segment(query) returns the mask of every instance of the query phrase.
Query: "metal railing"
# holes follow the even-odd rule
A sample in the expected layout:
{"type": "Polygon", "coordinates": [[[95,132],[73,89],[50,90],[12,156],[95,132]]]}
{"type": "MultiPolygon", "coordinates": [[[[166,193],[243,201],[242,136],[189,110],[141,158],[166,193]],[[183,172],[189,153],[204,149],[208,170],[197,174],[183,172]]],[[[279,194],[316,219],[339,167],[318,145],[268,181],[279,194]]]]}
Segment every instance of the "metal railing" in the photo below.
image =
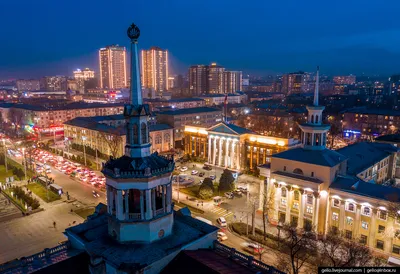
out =
{"type": "Polygon", "coordinates": [[[25,257],[8,262],[0,265],[0,273],[7,272],[5,271],[10,271],[13,269],[24,267],[28,264],[33,262],[50,256],[50,255],[65,251],[69,248],[70,243],[67,241],[65,242],[52,248],[47,248],[45,249],[41,252],[25,257]]]}
{"type": "Polygon", "coordinates": [[[164,209],[162,208],[154,211],[154,216],[158,216],[159,215],[164,214],[164,209]]]}
{"type": "Polygon", "coordinates": [[[248,267],[252,267],[263,271],[267,271],[264,273],[273,274],[284,274],[286,273],[280,271],[275,268],[255,259],[254,258],[253,256],[245,255],[245,254],[238,251],[234,248],[229,247],[217,241],[214,242],[214,247],[216,251],[228,256],[233,260],[234,260],[248,267]]]}
{"type": "Polygon", "coordinates": [[[141,217],[141,213],[129,213],[128,216],[129,220],[139,220],[143,219],[141,217]]]}

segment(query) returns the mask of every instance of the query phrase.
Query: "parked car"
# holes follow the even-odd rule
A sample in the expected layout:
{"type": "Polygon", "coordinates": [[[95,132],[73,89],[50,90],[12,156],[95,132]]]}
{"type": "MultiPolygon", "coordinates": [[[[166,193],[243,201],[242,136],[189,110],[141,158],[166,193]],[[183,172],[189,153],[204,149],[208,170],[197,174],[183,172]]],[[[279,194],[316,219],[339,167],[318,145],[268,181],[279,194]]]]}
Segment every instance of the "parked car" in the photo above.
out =
{"type": "Polygon", "coordinates": [[[200,172],[198,175],[200,177],[202,177],[206,174],[204,172],[200,172]]]}
{"type": "Polygon", "coordinates": [[[243,196],[241,191],[237,189],[233,191],[233,195],[236,197],[242,197],[243,196]]]}
{"type": "Polygon", "coordinates": [[[226,219],[224,217],[220,217],[217,219],[217,223],[222,227],[226,227],[227,225],[226,219]]]}
{"type": "Polygon", "coordinates": [[[228,239],[227,235],[223,232],[219,231],[217,234],[217,237],[218,241],[224,241],[228,239]]]}
{"type": "Polygon", "coordinates": [[[207,165],[204,165],[203,168],[205,170],[212,170],[212,167],[207,165]]]}
{"type": "Polygon", "coordinates": [[[197,170],[192,170],[191,175],[195,175],[199,173],[197,170]]]}
{"type": "Polygon", "coordinates": [[[234,197],[233,193],[231,192],[227,192],[224,194],[226,198],[227,197],[229,199],[233,199],[234,197]]]}
{"type": "Polygon", "coordinates": [[[208,177],[212,180],[215,180],[216,178],[216,176],[214,175],[210,175],[210,177],[208,177]]]}
{"type": "Polygon", "coordinates": [[[241,191],[242,193],[246,194],[247,192],[247,188],[245,187],[239,186],[237,189],[241,191]]]}
{"type": "Polygon", "coordinates": [[[180,171],[183,172],[188,170],[189,169],[185,166],[184,166],[180,168],[180,171]]]}
{"type": "Polygon", "coordinates": [[[98,192],[94,190],[92,191],[93,197],[97,198],[100,197],[99,193],[96,193],[98,192]]]}
{"type": "Polygon", "coordinates": [[[252,254],[261,254],[264,250],[264,248],[259,245],[253,243],[245,242],[246,243],[242,243],[241,245],[244,250],[252,254]]]}

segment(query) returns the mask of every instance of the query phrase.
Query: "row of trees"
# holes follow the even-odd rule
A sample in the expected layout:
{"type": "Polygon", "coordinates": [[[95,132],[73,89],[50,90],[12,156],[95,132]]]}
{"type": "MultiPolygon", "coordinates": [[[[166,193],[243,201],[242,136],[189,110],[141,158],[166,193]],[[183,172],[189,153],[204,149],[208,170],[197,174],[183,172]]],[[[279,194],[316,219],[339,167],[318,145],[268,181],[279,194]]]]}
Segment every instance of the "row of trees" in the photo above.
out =
{"type": "Polygon", "coordinates": [[[11,190],[16,198],[19,199],[23,200],[27,205],[27,206],[32,208],[32,210],[39,208],[40,204],[38,200],[37,199],[32,197],[25,192],[22,188],[22,187],[17,186],[13,186],[11,189],[11,190]]]}
{"type": "Polygon", "coordinates": [[[83,152],[85,151],[85,153],[94,157],[96,157],[96,150],[97,150],[97,157],[104,159],[107,159],[108,157],[108,155],[102,153],[98,150],[97,149],[93,149],[93,148],[89,146],[85,146],[85,149],[84,146],[79,144],[74,143],[71,145],[72,149],[77,150],[83,152]]]}

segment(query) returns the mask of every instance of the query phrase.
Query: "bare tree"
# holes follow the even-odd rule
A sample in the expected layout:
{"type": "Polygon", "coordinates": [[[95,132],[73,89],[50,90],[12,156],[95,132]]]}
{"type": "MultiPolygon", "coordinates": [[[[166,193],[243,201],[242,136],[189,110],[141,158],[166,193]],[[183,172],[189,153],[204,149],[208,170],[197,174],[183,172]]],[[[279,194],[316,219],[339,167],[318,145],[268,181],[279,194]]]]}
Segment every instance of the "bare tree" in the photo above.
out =
{"type": "Polygon", "coordinates": [[[275,208],[274,209],[275,203],[275,188],[271,187],[270,187],[266,193],[265,190],[262,198],[262,202],[263,222],[263,236],[265,241],[266,239],[266,235],[267,235],[266,231],[267,219],[274,212],[275,208]]]}
{"type": "Polygon", "coordinates": [[[336,230],[331,229],[328,233],[325,239],[320,240],[321,257],[321,261],[320,265],[326,266],[337,267],[349,267],[366,266],[372,261],[373,257],[371,252],[368,247],[357,242],[357,239],[349,239],[345,238],[343,234],[335,229],[336,230]]]}
{"type": "Polygon", "coordinates": [[[110,130],[107,132],[100,132],[100,138],[105,141],[109,149],[111,156],[115,158],[119,156],[120,148],[123,141],[123,139],[120,135],[120,130],[121,130],[118,126],[117,128],[110,130]]]}
{"type": "Polygon", "coordinates": [[[21,126],[22,118],[23,120],[23,115],[22,111],[19,110],[12,107],[9,111],[8,114],[8,120],[12,123],[14,123],[14,134],[18,134],[18,126],[21,126]]]}
{"type": "Polygon", "coordinates": [[[286,224],[282,226],[283,236],[281,243],[280,242],[282,251],[283,252],[289,254],[286,256],[282,253],[278,259],[278,265],[281,270],[291,274],[299,274],[301,269],[305,266],[305,264],[309,263],[312,258],[316,256],[317,244],[315,239],[315,235],[312,231],[305,231],[302,233],[294,226],[286,224]]]}
{"type": "Polygon", "coordinates": [[[251,216],[252,234],[254,237],[255,235],[255,219],[256,211],[258,208],[259,203],[257,197],[251,196],[248,198],[247,205],[248,209],[250,210],[251,216]]]}

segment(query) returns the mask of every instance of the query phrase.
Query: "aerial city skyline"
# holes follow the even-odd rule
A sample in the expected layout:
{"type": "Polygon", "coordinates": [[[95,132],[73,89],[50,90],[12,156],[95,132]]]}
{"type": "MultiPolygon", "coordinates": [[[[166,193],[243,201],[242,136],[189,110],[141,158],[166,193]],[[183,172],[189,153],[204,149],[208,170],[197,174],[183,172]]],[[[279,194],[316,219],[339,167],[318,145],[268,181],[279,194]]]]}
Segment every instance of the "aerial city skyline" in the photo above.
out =
{"type": "Polygon", "coordinates": [[[69,1],[67,5],[48,0],[34,2],[22,0],[18,5],[13,2],[0,3],[7,26],[1,32],[6,41],[0,44],[0,210],[0,274],[127,273],[247,273],[260,274],[369,273],[398,272],[400,265],[400,42],[400,24],[396,20],[399,3],[358,1],[249,1],[150,1],[69,1]]]}

